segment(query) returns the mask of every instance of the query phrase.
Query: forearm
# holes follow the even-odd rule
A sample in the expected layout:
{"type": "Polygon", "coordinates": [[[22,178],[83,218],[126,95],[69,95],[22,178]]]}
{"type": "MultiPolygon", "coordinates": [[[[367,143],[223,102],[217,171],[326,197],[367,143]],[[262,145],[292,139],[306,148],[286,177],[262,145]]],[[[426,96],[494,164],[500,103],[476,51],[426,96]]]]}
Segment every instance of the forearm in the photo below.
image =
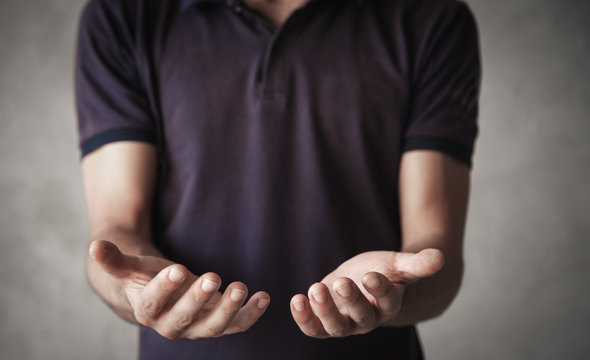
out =
{"type": "MultiPolygon", "coordinates": [[[[125,320],[137,324],[132,308],[123,289],[121,282],[106,272],[101,267],[88,253],[86,260],[87,274],[90,285],[94,290],[111,309],[119,316],[125,320]]],[[[128,255],[141,256],[146,255],[158,257],[163,257],[161,253],[154,247],[149,239],[149,235],[144,231],[138,231],[130,230],[120,227],[115,227],[111,226],[92,232],[90,242],[97,240],[106,240],[115,244],[124,253],[128,255]]]]}

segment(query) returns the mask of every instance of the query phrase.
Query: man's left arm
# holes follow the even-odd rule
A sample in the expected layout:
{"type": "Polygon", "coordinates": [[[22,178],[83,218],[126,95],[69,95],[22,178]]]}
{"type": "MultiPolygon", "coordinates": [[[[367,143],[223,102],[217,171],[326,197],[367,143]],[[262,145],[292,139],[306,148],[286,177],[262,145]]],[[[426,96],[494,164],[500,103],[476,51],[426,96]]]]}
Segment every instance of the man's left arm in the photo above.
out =
{"type": "Polygon", "coordinates": [[[399,189],[402,232],[402,252],[384,251],[373,251],[360,254],[348,260],[318,283],[311,285],[307,297],[301,294],[295,295],[291,302],[291,309],[294,319],[305,334],[317,338],[337,337],[366,333],[380,326],[400,326],[412,324],[438,316],[450,305],[460,287],[463,270],[463,234],[468,200],[470,172],[468,166],[442,153],[434,151],[419,150],[406,152],[403,156],[400,167],[399,189]]]}
{"type": "Polygon", "coordinates": [[[466,217],[470,183],[470,172],[467,166],[442,153],[429,151],[413,151],[406,153],[402,159],[400,177],[400,209],[402,224],[402,252],[415,253],[427,248],[434,248],[443,252],[445,261],[444,266],[433,276],[421,279],[405,288],[402,307],[393,324],[398,325],[412,324],[441,315],[450,305],[460,288],[463,271],[463,235],[466,217]]]}

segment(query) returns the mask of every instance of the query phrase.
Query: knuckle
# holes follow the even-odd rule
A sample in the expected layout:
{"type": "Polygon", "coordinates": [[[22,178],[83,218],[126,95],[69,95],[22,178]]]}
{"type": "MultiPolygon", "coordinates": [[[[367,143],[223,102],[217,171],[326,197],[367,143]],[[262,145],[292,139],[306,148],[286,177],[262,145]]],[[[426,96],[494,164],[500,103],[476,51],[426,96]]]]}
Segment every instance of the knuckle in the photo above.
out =
{"type": "Polygon", "coordinates": [[[212,294],[208,296],[203,296],[199,294],[200,289],[196,289],[190,292],[190,298],[194,305],[200,307],[204,305],[209,299],[212,295],[212,294]]]}
{"type": "Polygon", "coordinates": [[[153,314],[157,309],[157,304],[152,298],[148,297],[142,297],[139,302],[139,308],[140,312],[147,314],[153,314]]]}
{"type": "Polygon", "coordinates": [[[185,337],[190,340],[197,340],[201,338],[197,335],[192,333],[185,336],[185,337]]]}
{"type": "Polygon", "coordinates": [[[347,335],[347,333],[346,329],[338,327],[328,330],[327,329],[328,334],[333,337],[343,337],[347,335]]]}
{"type": "Polygon", "coordinates": [[[356,320],[357,325],[361,327],[364,327],[373,322],[374,317],[372,315],[364,314],[365,315],[360,315],[356,320]]]}
{"type": "Polygon", "coordinates": [[[379,318],[390,318],[394,317],[399,313],[400,307],[394,306],[388,306],[380,309],[380,313],[379,318]]]}
{"type": "Polygon", "coordinates": [[[192,322],[194,318],[190,315],[186,313],[180,313],[175,315],[175,327],[179,329],[184,329],[189,326],[192,322]]]}
{"type": "Polygon", "coordinates": [[[236,328],[236,332],[244,332],[250,329],[252,326],[254,322],[250,322],[246,324],[239,324],[236,328]]]}
{"type": "Polygon", "coordinates": [[[326,333],[321,332],[321,331],[314,330],[312,331],[304,331],[304,332],[307,336],[319,339],[326,338],[326,333]]]}
{"type": "Polygon", "coordinates": [[[179,337],[179,333],[178,332],[174,330],[169,328],[165,328],[165,329],[158,330],[158,333],[164,337],[168,339],[175,339],[179,337]]]}
{"type": "Polygon", "coordinates": [[[236,308],[229,306],[224,306],[219,309],[219,310],[222,315],[223,318],[227,318],[228,319],[233,318],[236,313],[239,309],[240,308],[236,308]]]}
{"type": "Polygon", "coordinates": [[[401,300],[400,298],[396,298],[391,301],[385,306],[383,306],[382,311],[385,313],[390,314],[394,314],[398,312],[401,307],[401,300]]]}
{"type": "Polygon", "coordinates": [[[366,334],[370,332],[375,328],[372,327],[359,327],[355,333],[361,335],[366,334]]]}
{"type": "Polygon", "coordinates": [[[334,314],[335,313],[335,309],[331,307],[325,307],[321,306],[319,307],[315,307],[313,310],[319,318],[328,318],[334,314]]]}
{"type": "Polygon", "coordinates": [[[141,325],[148,326],[152,325],[152,318],[148,316],[142,312],[136,309],[134,312],[134,316],[135,318],[141,325]]]}
{"type": "Polygon", "coordinates": [[[302,329],[302,332],[306,335],[312,337],[318,337],[319,335],[319,333],[317,331],[309,329],[302,329]]]}
{"type": "Polygon", "coordinates": [[[231,334],[244,332],[248,330],[252,326],[254,322],[250,321],[251,322],[242,322],[230,325],[230,326],[225,329],[224,333],[226,333],[231,334]]]}
{"type": "Polygon", "coordinates": [[[224,330],[219,327],[213,326],[206,328],[205,333],[207,338],[208,337],[218,337],[222,335],[223,331],[224,330]]]}

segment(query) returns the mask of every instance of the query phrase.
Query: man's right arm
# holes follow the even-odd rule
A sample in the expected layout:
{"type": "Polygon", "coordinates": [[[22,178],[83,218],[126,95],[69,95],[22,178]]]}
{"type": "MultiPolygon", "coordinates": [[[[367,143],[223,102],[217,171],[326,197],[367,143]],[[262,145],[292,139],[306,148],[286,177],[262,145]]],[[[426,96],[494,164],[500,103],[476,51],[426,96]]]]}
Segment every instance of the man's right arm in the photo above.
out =
{"type": "Polygon", "coordinates": [[[140,142],[123,141],[108,144],[86,155],[82,162],[83,176],[90,223],[90,247],[87,258],[87,272],[90,283],[97,293],[117,314],[128,321],[153,328],[167,338],[194,338],[219,336],[247,330],[264,312],[270,300],[269,295],[263,292],[255,293],[244,306],[248,288],[243,283],[235,282],[229,285],[222,295],[218,290],[221,280],[217,274],[211,273],[196,276],[183,266],[167,260],[153,245],[151,237],[151,204],[155,186],[156,166],[156,148],[152,145],[140,142]]]}
{"type": "MultiPolygon", "coordinates": [[[[149,210],[154,189],[156,160],[155,147],[146,143],[133,142],[117,142],[108,144],[85,156],[82,161],[83,178],[90,225],[90,241],[107,240],[114,244],[124,253],[131,256],[144,255],[163,257],[152,244],[150,230],[150,217],[149,210]]],[[[100,264],[100,259],[104,263],[117,263],[116,255],[109,255],[109,250],[114,252],[113,248],[97,242],[88,254],[86,261],[88,278],[94,289],[119,316],[131,322],[137,322],[127,298],[113,278],[100,264]]]]}

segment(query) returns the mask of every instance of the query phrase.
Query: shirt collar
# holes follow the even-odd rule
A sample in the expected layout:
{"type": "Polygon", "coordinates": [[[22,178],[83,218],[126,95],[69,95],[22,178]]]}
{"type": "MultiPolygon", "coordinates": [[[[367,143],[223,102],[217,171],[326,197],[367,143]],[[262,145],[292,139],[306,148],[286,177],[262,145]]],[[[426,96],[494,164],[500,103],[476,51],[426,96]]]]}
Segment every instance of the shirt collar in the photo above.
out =
{"type": "MultiPolygon", "coordinates": [[[[181,10],[185,10],[194,4],[211,3],[224,3],[228,5],[234,5],[240,1],[238,0],[181,0],[181,10]]],[[[315,0],[313,0],[308,0],[308,2],[311,2],[315,0]]]]}
{"type": "Polygon", "coordinates": [[[194,4],[209,3],[224,3],[231,4],[237,1],[235,0],[182,0],[181,3],[181,10],[185,10],[194,4]]]}

